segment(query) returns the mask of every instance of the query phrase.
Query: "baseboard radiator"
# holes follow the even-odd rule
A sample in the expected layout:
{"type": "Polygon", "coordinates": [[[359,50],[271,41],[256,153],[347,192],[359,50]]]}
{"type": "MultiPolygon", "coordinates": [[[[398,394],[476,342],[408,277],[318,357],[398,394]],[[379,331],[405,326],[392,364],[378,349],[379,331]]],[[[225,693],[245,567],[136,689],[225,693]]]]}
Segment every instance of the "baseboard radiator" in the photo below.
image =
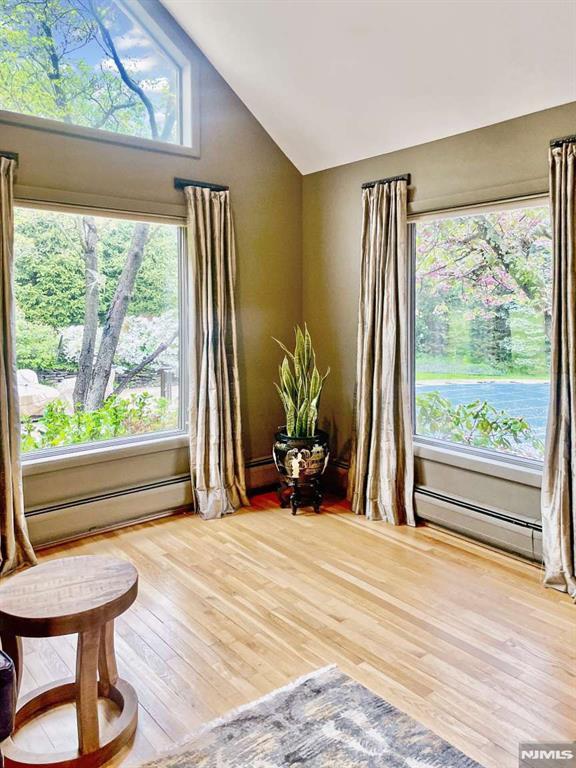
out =
{"type": "MultiPolygon", "coordinates": [[[[542,527],[539,521],[532,518],[513,515],[503,510],[477,504],[470,500],[453,496],[422,486],[417,486],[415,493],[415,505],[418,518],[490,545],[538,562],[542,562],[542,527]]],[[[344,461],[334,461],[329,467],[326,477],[333,489],[343,493],[346,489],[348,466],[344,461]]]]}
{"type": "MultiPolygon", "coordinates": [[[[38,548],[129,525],[182,512],[193,512],[190,475],[186,474],[135,487],[121,489],[92,496],[30,509],[26,511],[28,526],[33,545],[38,548]]],[[[276,469],[271,459],[267,457],[246,462],[247,487],[252,490],[271,486],[276,480],[276,469]]]]}
{"type": "MultiPolygon", "coordinates": [[[[122,489],[94,496],[27,510],[28,526],[33,543],[37,548],[120,527],[185,511],[193,512],[190,475],[183,475],[132,488],[122,489]]],[[[542,556],[542,530],[540,521],[511,515],[502,510],[477,505],[469,500],[449,496],[425,487],[416,487],[415,504],[418,518],[510,552],[541,562],[542,556]]],[[[247,484],[251,492],[277,484],[276,468],[269,457],[247,461],[246,468],[247,484]]],[[[348,467],[342,462],[332,463],[326,475],[326,485],[341,493],[345,491],[348,467]]]]}
{"type": "Polygon", "coordinates": [[[418,518],[441,526],[472,538],[538,562],[542,560],[542,527],[540,522],[531,518],[512,515],[503,510],[482,506],[465,499],[452,497],[424,487],[417,487],[415,493],[415,505],[418,518]]]}

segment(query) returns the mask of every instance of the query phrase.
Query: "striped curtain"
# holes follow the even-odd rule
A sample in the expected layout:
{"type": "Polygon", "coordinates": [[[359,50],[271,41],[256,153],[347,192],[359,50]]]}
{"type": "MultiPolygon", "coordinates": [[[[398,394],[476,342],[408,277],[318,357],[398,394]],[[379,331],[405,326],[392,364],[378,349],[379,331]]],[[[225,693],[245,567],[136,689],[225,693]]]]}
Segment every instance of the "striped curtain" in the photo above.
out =
{"type": "Polygon", "coordinates": [[[553,297],[551,343],[551,389],[542,488],[543,549],[545,570],[544,580],[546,585],[568,593],[576,600],[576,513],[574,509],[576,474],[576,143],[565,142],[550,149],[550,184],[553,250],[553,297]]]}
{"type": "Polygon", "coordinates": [[[15,339],[15,314],[13,260],[13,192],[15,160],[0,156],[0,463],[0,575],[4,576],[26,565],[34,564],[36,560],[28,535],[24,511],[20,447],[20,421],[17,379],[15,339]]]}
{"type": "Polygon", "coordinates": [[[189,410],[191,475],[197,511],[206,519],[219,518],[247,504],[244,463],[241,435],[241,421],[234,290],[235,282],[235,243],[229,193],[190,186],[185,188],[188,212],[188,233],[190,320],[190,406],[189,410]]]}
{"type": "Polygon", "coordinates": [[[385,520],[393,524],[414,523],[413,494],[413,454],[410,409],[408,350],[408,313],[407,181],[403,179],[380,182],[363,190],[362,258],[358,332],[356,392],[354,411],[353,448],[349,473],[348,494],[354,512],[375,520],[385,520]]]}

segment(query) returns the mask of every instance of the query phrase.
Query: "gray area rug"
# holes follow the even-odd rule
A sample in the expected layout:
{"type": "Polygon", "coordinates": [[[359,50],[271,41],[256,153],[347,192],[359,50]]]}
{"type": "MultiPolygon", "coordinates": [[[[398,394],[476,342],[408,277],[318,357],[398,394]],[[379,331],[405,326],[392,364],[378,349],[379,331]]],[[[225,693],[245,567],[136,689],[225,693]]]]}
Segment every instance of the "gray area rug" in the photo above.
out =
{"type": "Polygon", "coordinates": [[[303,677],[255,702],[242,707],[205,726],[176,751],[147,764],[148,768],[272,768],[306,766],[312,768],[483,768],[411,718],[345,675],[333,665],[303,677]]]}

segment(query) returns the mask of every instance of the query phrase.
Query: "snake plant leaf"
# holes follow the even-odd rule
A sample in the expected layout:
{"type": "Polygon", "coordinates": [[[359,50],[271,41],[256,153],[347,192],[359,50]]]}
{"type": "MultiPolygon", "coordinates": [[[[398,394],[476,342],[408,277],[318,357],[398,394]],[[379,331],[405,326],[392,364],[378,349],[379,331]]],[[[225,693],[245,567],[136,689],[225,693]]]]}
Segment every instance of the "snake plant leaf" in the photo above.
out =
{"type": "Polygon", "coordinates": [[[291,393],[291,394],[295,391],[296,387],[294,379],[292,375],[287,357],[285,357],[282,364],[281,369],[281,379],[284,389],[291,393]]]}
{"type": "Polygon", "coordinates": [[[311,437],[314,436],[318,413],[317,409],[314,404],[311,404],[309,409],[307,425],[307,436],[311,437]]]}
{"type": "Polygon", "coordinates": [[[309,331],[305,323],[304,340],[304,356],[305,366],[307,371],[310,364],[312,355],[312,343],[309,331]]]}
{"type": "Polygon", "coordinates": [[[312,375],[310,383],[310,389],[309,394],[311,399],[315,399],[320,390],[321,386],[321,378],[318,370],[315,365],[312,375]]]}
{"type": "Polygon", "coordinates": [[[309,403],[305,400],[301,405],[298,411],[297,415],[296,426],[297,434],[300,436],[307,436],[307,423],[308,419],[309,403]]]}
{"type": "Polygon", "coordinates": [[[305,342],[303,333],[299,326],[297,326],[296,331],[295,363],[296,376],[304,378],[306,372],[305,357],[305,342]]]}
{"type": "Polygon", "coordinates": [[[292,360],[294,360],[294,354],[280,341],[274,337],[271,337],[292,360]]]}
{"type": "Polygon", "coordinates": [[[286,409],[286,424],[287,434],[292,437],[296,437],[300,435],[298,435],[296,429],[296,409],[292,406],[286,409]]]}

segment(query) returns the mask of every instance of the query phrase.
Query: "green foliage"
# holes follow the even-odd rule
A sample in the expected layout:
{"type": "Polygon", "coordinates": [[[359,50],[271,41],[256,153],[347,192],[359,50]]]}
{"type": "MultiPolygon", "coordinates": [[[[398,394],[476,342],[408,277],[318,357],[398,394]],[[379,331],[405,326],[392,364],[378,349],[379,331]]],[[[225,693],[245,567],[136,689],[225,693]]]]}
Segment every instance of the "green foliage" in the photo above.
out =
{"type": "MultiPolygon", "coordinates": [[[[81,239],[81,217],[26,209],[17,209],[15,219],[15,289],[18,306],[26,321],[57,329],[84,324],[85,293],[84,264],[81,239]]],[[[130,316],[156,317],[178,307],[178,278],[176,232],[172,227],[152,226],[127,313],[130,316]]],[[[96,222],[98,230],[100,271],[93,277],[100,289],[99,320],[104,322],[125,263],[134,227],[133,222],[97,218],[96,222]]]]}
{"type": "Polygon", "coordinates": [[[19,317],[16,322],[17,350],[17,365],[19,369],[46,370],[60,367],[58,356],[59,336],[55,330],[49,326],[29,323],[19,317]]]}
{"type": "MultiPolygon", "coordinates": [[[[145,250],[144,258],[136,279],[133,295],[128,308],[127,315],[156,317],[166,312],[177,308],[178,294],[178,276],[176,234],[175,229],[159,226],[152,226],[145,250]]],[[[101,235],[100,249],[102,266],[100,282],[102,286],[100,320],[104,321],[107,309],[110,305],[126,260],[126,255],[135,225],[130,222],[114,221],[112,226],[103,227],[101,222],[99,228],[101,235]]]]}
{"type": "Polygon", "coordinates": [[[291,437],[311,437],[315,435],[318,415],[318,407],[324,381],[331,370],[329,368],[322,377],[316,366],[316,359],[310,335],[306,326],[303,331],[298,325],[295,330],[295,349],[292,353],[280,340],[274,339],[286,353],[282,363],[279,367],[279,383],[275,384],[286,413],[286,432],[291,437]]]}
{"type": "Polygon", "coordinates": [[[515,453],[529,457],[540,458],[543,450],[542,442],[535,437],[529,424],[525,419],[511,416],[502,410],[498,410],[485,401],[477,400],[471,403],[454,405],[436,391],[416,395],[418,426],[419,434],[474,447],[488,448],[515,453]]]}
{"type": "Polygon", "coordinates": [[[176,426],[175,415],[169,412],[169,402],[164,398],[156,398],[145,392],[138,394],[133,394],[128,398],[109,396],[100,409],[90,412],[79,410],[73,413],[68,413],[63,402],[59,400],[54,401],[47,406],[42,417],[38,421],[26,416],[22,423],[22,451],[27,452],[47,448],[87,443],[166,429],[176,426]]]}

